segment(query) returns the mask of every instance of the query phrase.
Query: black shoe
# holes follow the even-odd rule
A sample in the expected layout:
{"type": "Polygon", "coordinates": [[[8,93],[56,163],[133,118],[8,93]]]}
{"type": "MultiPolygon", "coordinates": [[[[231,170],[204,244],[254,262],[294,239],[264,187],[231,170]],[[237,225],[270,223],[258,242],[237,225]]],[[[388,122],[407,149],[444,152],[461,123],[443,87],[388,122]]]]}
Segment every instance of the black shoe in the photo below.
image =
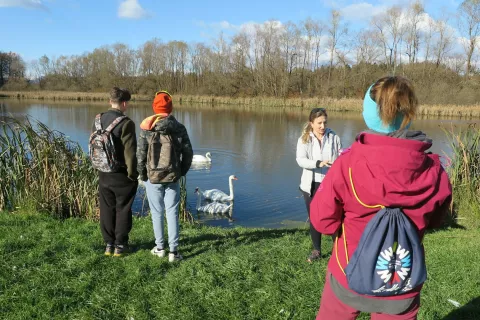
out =
{"type": "Polygon", "coordinates": [[[313,250],[311,254],[307,259],[307,261],[311,263],[316,260],[319,260],[321,257],[321,252],[318,250],[313,250]]]}
{"type": "Polygon", "coordinates": [[[116,257],[120,257],[124,255],[132,252],[130,247],[127,245],[116,245],[115,248],[113,256],[116,257]]]}
{"type": "Polygon", "coordinates": [[[114,245],[110,243],[107,243],[104,254],[106,256],[112,256],[114,253],[114,245]]]}

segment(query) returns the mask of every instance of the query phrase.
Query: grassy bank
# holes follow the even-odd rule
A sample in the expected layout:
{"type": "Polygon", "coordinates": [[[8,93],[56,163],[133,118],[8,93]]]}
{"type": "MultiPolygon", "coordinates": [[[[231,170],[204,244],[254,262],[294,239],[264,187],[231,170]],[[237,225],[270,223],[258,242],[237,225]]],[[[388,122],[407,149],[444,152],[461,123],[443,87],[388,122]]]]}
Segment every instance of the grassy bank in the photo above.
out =
{"type": "MultiPolygon", "coordinates": [[[[358,99],[307,98],[288,98],[288,99],[268,97],[242,97],[238,98],[188,95],[178,94],[173,96],[174,102],[181,104],[202,104],[223,106],[227,108],[236,106],[257,107],[286,108],[299,108],[310,109],[316,107],[326,107],[333,111],[348,112],[361,112],[362,108],[362,100],[358,99]]],[[[45,100],[56,101],[85,101],[90,102],[101,101],[108,101],[108,94],[104,93],[68,92],[40,91],[10,92],[6,91],[0,91],[0,97],[23,99],[45,100]]],[[[419,107],[418,115],[427,116],[462,117],[480,117],[480,104],[476,105],[434,105],[424,104],[419,107]]],[[[150,95],[132,95],[132,101],[151,101],[154,97],[150,95]]]]}
{"type": "MultiPolygon", "coordinates": [[[[324,281],[327,258],[310,265],[304,261],[310,249],[310,241],[307,228],[278,230],[237,228],[225,229],[201,226],[185,226],[182,230],[181,252],[187,258],[179,263],[171,264],[150,254],[153,236],[150,218],[135,219],[130,241],[138,250],[131,255],[121,258],[105,257],[97,223],[79,219],[57,220],[43,215],[11,214],[0,213],[0,314],[2,319],[254,319],[313,319],[317,310],[324,281]]],[[[428,234],[425,240],[429,277],[422,293],[420,319],[474,319],[480,313],[480,282],[475,275],[480,273],[479,259],[480,231],[476,229],[467,230],[450,229],[428,234]],[[456,308],[448,299],[459,302],[463,307],[456,308]]],[[[323,252],[329,252],[332,244],[329,238],[324,237],[323,252]]],[[[359,319],[369,319],[365,314],[359,319]]]]}

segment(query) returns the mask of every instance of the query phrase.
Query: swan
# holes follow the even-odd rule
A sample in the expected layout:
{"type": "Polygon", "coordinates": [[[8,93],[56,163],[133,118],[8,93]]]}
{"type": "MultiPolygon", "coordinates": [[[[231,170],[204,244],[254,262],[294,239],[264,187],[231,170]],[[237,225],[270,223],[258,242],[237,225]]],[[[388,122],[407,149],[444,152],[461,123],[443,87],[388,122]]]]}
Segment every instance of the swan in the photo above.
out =
{"type": "Polygon", "coordinates": [[[201,205],[201,195],[198,188],[196,188],[195,192],[197,195],[197,202],[196,207],[197,211],[213,214],[225,214],[229,212],[233,205],[233,202],[229,205],[223,203],[215,202],[209,203],[202,206],[201,205]]]}
{"type": "Polygon", "coordinates": [[[201,193],[205,199],[215,201],[233,201],[234,199],[233,184],[233,180],[238,180],[238,178],[234,175],[230,175],[229,178],[229,183],[230,195],[228,195],[222,191],[217,189],[211,189],[203,191],[198,188],[199,193],[201,193]]]}
{"type": "Polygon", "coordinates": [[[193,155],[192,163],[193,162],[211,162],[211,156],[210,152],[208,152],[204,155],[206,156],[200,155],[193,155]]]}

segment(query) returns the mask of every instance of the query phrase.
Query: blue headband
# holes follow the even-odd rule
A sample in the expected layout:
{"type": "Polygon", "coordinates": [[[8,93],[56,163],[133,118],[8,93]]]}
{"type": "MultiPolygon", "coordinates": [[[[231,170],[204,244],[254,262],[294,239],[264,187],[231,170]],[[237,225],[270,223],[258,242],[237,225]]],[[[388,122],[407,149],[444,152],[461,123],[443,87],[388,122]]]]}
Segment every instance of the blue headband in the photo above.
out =
{"type": "MultiPolygon", "coordinates": [[[[387,126],[383,124],[378,112],[378,108],[376,103],[370,96],[370,92],[373,85],[371,85],[368,89],[365,95],[363,103],[363,117],[366,124],[368,128],[374,131],[382,133],[390,133],[399,130],[403,121],[404,115],[398,115],[393,122],[387,126]]],[[[410,122],[406,127],[408,129],[411,123],[410,122]]]]}

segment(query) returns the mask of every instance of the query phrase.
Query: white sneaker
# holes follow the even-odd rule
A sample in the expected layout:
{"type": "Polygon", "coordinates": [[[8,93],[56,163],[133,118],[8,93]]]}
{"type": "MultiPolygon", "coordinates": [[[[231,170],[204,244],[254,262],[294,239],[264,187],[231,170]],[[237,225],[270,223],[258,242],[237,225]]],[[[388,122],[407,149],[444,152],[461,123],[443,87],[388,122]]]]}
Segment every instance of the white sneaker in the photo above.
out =
{"type": "Polygon", "coordinates": [[[152,254],[162,258],[166,256],[166,251],[163,249],[159,249],[155,246],[151,251],[152,254]]]}
{"type": "Polygon", "coordinates": [[[173,262],[182,260],[183,259],[182,255],[180,255],[177,251],[177,254],[171,253],[169,253],[169,262],[173,262]]]}

